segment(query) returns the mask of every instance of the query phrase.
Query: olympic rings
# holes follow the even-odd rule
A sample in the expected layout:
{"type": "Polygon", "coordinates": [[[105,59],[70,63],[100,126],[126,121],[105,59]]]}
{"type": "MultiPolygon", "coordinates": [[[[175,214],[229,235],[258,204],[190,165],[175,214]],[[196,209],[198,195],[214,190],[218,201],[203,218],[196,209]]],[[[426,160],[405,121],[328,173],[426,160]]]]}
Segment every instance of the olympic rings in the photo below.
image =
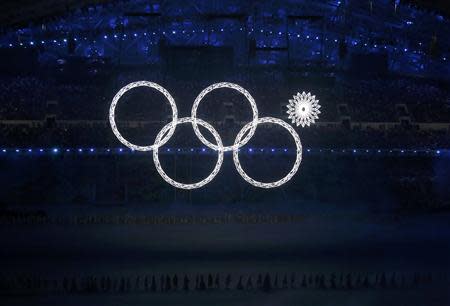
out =
{"type": "Polygon", "coordinates": [[[112,130],[121,143],[133,150],[146,151],[153,151],[153,160],[158,172],[166,182],[175,187],[189,190],[199,188],[213,180],[220,170],[223,160],[224,151],[233,151],[233,160],[237,170],[244,180],[256,187],[265,188],[272,188],[281,186],[292,178],[298,170],[302,160],[302,147],[299,135],[290,125],[283,120],[271,117],[259,118],[257,106],[255,101],[248,91],[236,84],[224,82],[213,84],[203,90],[197,97],[194,102],[191,112],[191,117],[185,117],[178,120],[178,111],[174,99],[166,89],[156,83],[145,81],[141,81],[131,83],[122,88],[113,98],[109,113],[109,119],[112,130]],[[240,163],[238,154],[241,147],[245,145],[253,136],[259,123],[270,123],[279,125],[287,130],[293,136],[296,146],[296,159],[292,168],[288,174],[280,180],[273,182],[265,183],[257,181],[247,175],[240,163]],[[117,128],[115,121],[115,109],[118,101],[124,93],[133,88],[143,86],[153,88],[162,93],[167,99],[172,109],[172,121],[165,125],[156,136],[154,144],[146,146],[141,146],[135,145],[123,138],[117,128]],[[158,149],[166,143],[173,135],[177,125],[184,123],[191,123],[195,133],[201,142],[218,153],[218,158],[215,166],[211,173],[204,179],[198,182],[189,184],[181,183],[174,180],[167,175],[162,168],[159,159],[158,149]],[[224,147],[220,136],[213,126],[205,121],[196,117],[199,104],[206,94],[218,88],[230,88],[236,90],[245,96],[251,105],[253,115],[253,119],[242,128],[236,137],[233,145],[224,147]],[[198,125],[205,127],[214,136],[216,144],[209,142],[200,132],[198,125]]]}
{"type": "Polygon", "coordinates": [[[222,150],[227,151],[236,150],[245,145],[251,138],[254,134],[257,126],[258,114],[258,110],[254,99],[249,92],[240,86],[236,84],[225,82],[213,84],[206,88],[199,94],[195,100],[192,108],[191,117],[194,119],[192,124],[196,135],[201,141],[205,145],[214,150],[222,150]],[[242,94],[246,97],[249,102],[252,109],[253,117],[250,130],[248,134],[240,141],[231,146],[228,146],[221,148],[209,142],[201,133],[196,122],[197,118],[197,110],[200,103],[203,98],[210,92],[219,88],[229,88],[234,89],[242,94]]]}
{"type": "MultiPolygon", "coordinates": [[[[215,166],[213,170],[209,176],[199,182],[191,184],[186,184],[177,182],[169,177],[164,171],[161,166],[158,155],[158,148],[153,151],[153,160],[155,164],[156,168],[158,172],[164,180],[173,186],[178,188],[187,189],[193,189],[202,187],[208,183],[216,176],[220,169],[223,161],[223,150],[217,150],[218,154],[218,158],[215,166]]],[[[194,119],[190,117],[186,117],[184,118],[178,119],[176,123],[171,122],[164,126],[161,130],[156,137],[155,143],[159,143],[166,132],[172,128],[172,125],[176,125],[189,122],[193,123],[194,119]]],[[[222,142],[221,138],[216,130],[208,123],[200,119],[197,119],[197,123],[209,130],[213,135],[219,147],[222,147],[222,142]]]]}
{"type": "MultiPolygon", "coordinates": [[[[276,118],[270,117],[265,117],[258,119],[257,124],[264,123],[271,123],[279,125],[286,129],[290,133],[294,139],[296,146],[296,159],[292,168],[286,176],[279,180],[274,182],[266,183],[260,182],[255,180],[247,175],[245,171],[243,170],[239,160],[239,150],[233,150],[233,160],[235,165],[238,172],[246,181],[254,186],[264,188],[272,188],[277,187],[282,185],[288,181],[294,176],[298,169],[300,165],[302,158],[302,147],[300,139],[298,135],[292,127],[288,124],[282,120],[276,118]]],[[[242,137],[250,128],[251,123],[248,123],[241,129],[236,138],[235,143],[239,143],[242,137]]]]}
{"type": "Polygon", "coordinates": [[[170,139],[174,132],[177,124],[172,125],[166,136],[159,142],[149,146],[141,146],[135,145],[124,139],[118,130],[115,121],[115,109],[118,102],[121,97],[128,91],[133,88],[140,87],[148,87],[153,88],[162,93],[167,99],[172,109],[172,122],[176,122],[178,117],[178,112],[175,101],[168,91],[164,88],[158,84],[152,82],[144,81],[137,81],[129,84],[123,87],[114,97],[111,104],[109,112],[109,118],[110,124],[114,134],[119,140],[123,144],[131,149],[139,151],[149,151],[154,150],[166,143],[170,139]]]}

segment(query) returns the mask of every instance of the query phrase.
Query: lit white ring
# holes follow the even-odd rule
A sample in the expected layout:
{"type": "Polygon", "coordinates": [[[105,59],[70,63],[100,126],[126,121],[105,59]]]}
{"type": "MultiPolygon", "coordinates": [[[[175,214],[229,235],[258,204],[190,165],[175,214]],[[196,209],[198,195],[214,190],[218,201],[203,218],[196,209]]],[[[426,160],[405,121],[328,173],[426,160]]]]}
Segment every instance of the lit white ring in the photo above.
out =
{"type": "Polygon", "coordinates": [[[176,122],[178,117],[178,111],[176,106],[175,101],[168,91],[157,83],[146,81],[136,81],[138,82],[133,82],[123,87],[119,91],[114,97],[111,104],[109,112],[109,118],[110,124],[114,134],[119,140],[123,144],[129,148],[134,150],[141,151],[149,151],[154,150],[163,145],[168,141],[173,134],[176,128],[176,124],[171,125],[168,132],[160,141],[156,142],[152,145],[146,146],[141,146],[133,144],[125,139],[120,133],[117,128],[115,120],[115,109],[118,102],[125,92],[133,88],[138,87],[149,87],[154,89],[160,92],[165,96],[169,103],[172,109],[172,122],[176,122]]]}
{"type": "MultiPolygon", "coordinates": [[[[199,188],[205,185],[211,181],[217,174],[220,170],[223,160],[223,150],[218,150],[218,157],[217,162],[213,170],[209,176],[199,182],[190,184],[186,184],[178,182],[170,178],[164,171],[161,166],[158,155],[158,147],[153,152],[153,160],[155,165],[158,172],[165,181],[175,187],[185,189],[194,189],[199,188]]],[[[156,135],[155,143],[159,143],[164,134],[169,130],[172,129],[172,125],[176,125],[189,122],[192,123],[194,120],[190,117],[183,117],[185,118],[178,119],[175,123],[171,122],[164,126],[157,136],[156,135]]],[[[222,147],[222,141],[217,131],[208,123],[200,119],[197,119],[197,123],[209,130],[213,135],[219,147],[222,147]]]]}
{"type": "MultiPolygon", "coordinates": [[[[257,124],[264,123],[270,123],[277,124],[285,128],[291,134],[294,139],[296,146],[296,159],[294,164],[292,168],[288,174],[280,180],[273,182],[265,183],[257,181],[252,178],[248,176],[242,168],[239,159],[239,150],[233,150],[233,160],[235,165],[238,172],[243,178],[246,181],[254,186],[262,188],[272,188],[277,187],[282,185],[288,181],[294,176],[298,169],[300,165],[302,158],[302,147],[299,135],[296,132],[291,126],[282,120],[276,118],[270,117],[262,117],[264,118],[259,118],[257,124]]],[[[250,127],[250,122],[241,129],[236,138],[235,143],[239,143],[241,138],[247,131],[250,127]]]]}
{"type": "Polygon", "coordinates": [[[248,91],[240,86],[236,84],[227,82],[222,82],[213,84],[204,89],[196,98],[193,105],[191,113],[191,117],[193,120],[192,124],[196,135],[201,141],[205,145],[214,150],[219,151],[221,150],[226,151],[236,150],[245,145],[251,138],[254,134],[257,126],[258,116],[258,111],[256,103],[254,99],[248,91]],[[252,121],[250,123],[251,127],[248,134],[244,138],[238,142],[231,146],[221,146],[215,145],[210,142],[203,136],[198,127],[197,123],[197,109],[202,99],[210,92],[219,88],[230,88],[235,90],[239,92],[244,95],[249,102],[252,109],[253,117],[252,121]]]}

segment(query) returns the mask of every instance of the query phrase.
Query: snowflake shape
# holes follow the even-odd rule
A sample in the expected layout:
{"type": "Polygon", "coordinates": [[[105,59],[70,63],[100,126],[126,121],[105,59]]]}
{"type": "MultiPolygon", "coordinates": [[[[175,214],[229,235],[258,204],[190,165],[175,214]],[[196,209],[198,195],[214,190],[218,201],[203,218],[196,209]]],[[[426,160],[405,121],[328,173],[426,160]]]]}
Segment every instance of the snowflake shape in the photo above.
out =
{"type": "Polygon", "coordinates": [[[304,93],[298,93],[292,97],[295,99],[290,99],[289,101],[287,114],[289,115],[288,119],[292,119],[292,123],[296,123],[297,126],[301,125],[302,127],[309,126],[313,123],[315,123],[315,120],[319,118],[317,115],[321,113],[319,109],[320,105],[318,104],[319,100],[316,100],[314,95],[311,95],[311,93],[304,93]]]}

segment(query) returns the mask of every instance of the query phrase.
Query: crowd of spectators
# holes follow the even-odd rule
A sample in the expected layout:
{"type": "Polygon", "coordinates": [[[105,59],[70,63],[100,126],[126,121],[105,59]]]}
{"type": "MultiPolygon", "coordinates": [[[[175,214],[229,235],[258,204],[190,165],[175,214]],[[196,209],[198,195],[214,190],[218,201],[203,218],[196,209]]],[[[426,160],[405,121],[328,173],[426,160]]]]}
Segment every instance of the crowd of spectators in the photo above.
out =
{"type": "MultiPolygon", "coordinates": [[[[406,78],[355,80],[346,78],[335,79],[334,84],[315,84],[298,87],[299,80],[291,80],[277,71],[235,73],[229,80],[240,84],[250,92],[256,100],[260,114],[286,119],[286,103],[299,90],[311,91],[319,100],[322,106],[319,121],[336,123],[329,127],[311,128],[301,130],[302,138],[311,146],[342,147],[348,146],[369,147],[437,147],[447,146],[449,142],[448,131],[427,131],[405,127],[384,130],[344,128],[339,122],[348,118],[352,122],[400,122],[400,118],[407,118],[410,123],[448,123],[450,119],[450,92],[445,86],[431,81],[406,78]],[[406,106],[397,108],[401,103],[406,106]]],[[[189,114],[194,99],[203,88],[218,80],[190,80],[167,75],[157,70],[149,72],[135,71],[118,74],[108,80],[92,82],[85,80],[70,83],[36,76],[0,77],[0,121],[17,120],[36,120],[36,124],[22,124],[0,123],[0,141],[3,146],[61,145],[72,146],[92,145],[96,146],[116,144],[107,124],[107,114],[112,96],[121,87],[129,82],[144,79],[159,82],[170,91],[177,102],[180,116],[189,114]],[[65,120],[79,121],[79,124],[59,124],[65,120]]],[[[235,135],[246,121],[251,120],[251,108],[242,95],[230,90],[223,89],[208,94],[199,109],[199,116],[223,128],[219,132],[235,135]]],[[[149,120],[148,114],[153,114],[152,123],[156,132],[167,122],[171,114],[167,103],[157,101],[164,106],[152,110],[149,103],[133,103],[129,108],[121,106],[127,120],[149,120]],[[166,113],[161,119],[160,112],[166,113]]],[[[144,127],[131,129],[136,134],[157,136],[148,131],[154,128],[149,123],[144,127]]],[[[141,92],[137,100],[145,99],[147,92],[141,92]]]]}
{"type": "Polygon", "coordinates": [[[172,274],[113,275],[70,276],[56,279],[25,275],[0,279],[0,291],[12,294],[46,294],[53,293],[76,294],[109,294],[164,293],[185,292],[215,292],[224,290],[228,292],[244,291],[255,292],[271,292],[283,290],[382,290],[427,288],[433,285],[445,285],[448,281],[446,275],[419,272],[411,273],[380,272],[376,273],[297,273],[258,273],[251,275],[233,275],[229,273],[198,273],[193,275],[187,274],[172,274]]]}

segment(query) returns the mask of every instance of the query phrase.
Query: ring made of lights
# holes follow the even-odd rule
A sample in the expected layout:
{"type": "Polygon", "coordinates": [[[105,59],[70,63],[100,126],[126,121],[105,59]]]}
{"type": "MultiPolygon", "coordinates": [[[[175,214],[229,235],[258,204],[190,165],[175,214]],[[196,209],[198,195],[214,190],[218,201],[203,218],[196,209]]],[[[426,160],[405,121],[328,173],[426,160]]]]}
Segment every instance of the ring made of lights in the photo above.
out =
{"type": "MultiPolygon", "coordinates": [[[[296,159],[292,168],[288,174],[280,180],[273,182],[265,183],[257,181],[247,175],[245,171],[243,170],[239,160],[239,150],[233,150],[233,160],[236,168],[238,172],[246,181],[254,186],[262,188],[271,188],[278,187],[290,180],[297,171],[300,165],[302,158],[302,147],[301,143],[300,138],[293,128],[288,124],[282,120],[277,118],[269,117],[265,117],[258,119],[257,124],[263,123],[270,123],[279,125],[287,130],[291,134],[294,139],[296,146],[296,159]]],[[[251,123],[248,123],[241,129],[236,138],[235,143],[239,143],[242,137],[251,127],[251,123]]]]}
{"type": "Polygon", "coordinates": [[[220,150],[227,151],[236,150],[243,146],[251,139],[254,134],[256,130],[258,117],[258,111],[256,103],[254,99],[247,90],[236,84],[224,82],[220,83],[213,84],[203,90],[197,97],[194,102],[191,113],[193,120],[192,124],[196,135],[201,141],[205,145],[214,150],[220,150]],[[233,89],[244,95],[249,102],[252,109],[253,116],[251,124],[249,130],[249,132],[243,139],[231,146],[220,147],[209,142],[201,133],[198,127],[197,122],[197,110],[200,103],[203,98],[209,93],[214,90],[219,88],[228,88],[233,89]]]}
{"type": "Polygon", "coordinates": [[[114,97],[111,104],[109,112],[109,118],[110,124],[115,135],[119,140],[123,144],[129,148],[133,150],[140,151],[149,151],[154,150],[158,148],[164,144],[170,139],[174,132],[177,124],[172,124],[166,135],[159,142],[149,146],[139,146],[131,143],[124,138],[118,130],[115,120],[115,109],[119,100],[125,93],[131,89],[138,87],[149,87],[155,89],[160,92],[165,96],[169,103],[172,109],[172,123],[177,122],[178,114],[177,107],[175,101],[168,91],[160,85],[156,83],[145,81],[137,81],[129,84],[123,87],[114,97]]]}
{"type": "Polygon", "coordinates": [[[156,83],[145,81],[141,81],[131,83],[125,86],[114,96],[109,113],[109,119],[113,132],[120,142],[132,150],[143,151],[153,151],[153,160],[158,172],[166,182],[175,187],[183,189],[194,189],[202,187],[211,181],[219,173],[223,160],[224,151],[233,151],[233,160],[237,170],[244,180],[254,186],[262,188],[271,188],[278,187],[289,181],[297,172],[302,160],[302,147],[299,135],[292,127],[281,119],[270,117],[259,118],[256,102],[249,92],[240,86],[236,84],[225,82],[213,84],[204,89],[197,97],[194,102],[191,113],[191,117],[178,118],[178,111],[174,99],[166,89],[156,83]],[[296,145],[296,159],[292,168],[288,174],[280,180],[267,183],[259,182],[248,176],[241,166],[239,159],[239,151],[253,136],[257,127],[260,123],[264,124],[269,123],[278,125],[286,129],[292,136],[296,145]],[[127,91],[137,87],[149,87],[155,89],[163,94],[168,101],[172,109],[172,121],[165,125],[157,135],[154,144],[147,146],[141,146],[133,144],[125,139],[123,137],[118,130],[115,121],[115,109],[119,100],[127,91]],[[211,173],[204,179],[195,183],[187,184],[178,182],[169,177],[162,168],[160,163],[158,150],[162,146],[171,138],[175,131],[177,124],[191,123],[195,133],[201,142],[218,153],[218,158],[215,166],[211,173]],[[241,129],[236,138],[233,145],[227,146],[223,146],[222,139],[212,125],[201,119],[197,118],[197,109],[200,103],[205,96],[212,91],[219,88],[228,88],[233,89],[244,95],[249,102],[252,109],[253,117],[252,121],[248,123],[241,129]],[[201,133],[197,125],[200,125],[207,129],[214,137],[216,144],[210,143],[201,133]]]}
{"type": "MultiPolygon", "coordinates": [[[[218,158],[215,166],[213,170],[209,176],[199,182],[190,184],[186,184],[178,182],[170,178],[164,171],[161,166],[158,155],[158,147],[153,152],[153,160],[155,164],[156,168],[158,172],[164,180],[173,186],[178,188],[185,189],[194,189],[202,187],[208,183],[216,176],[220,169],[223,161],[224,150],[217,150],[218,154],[218,158]]],[[[190,117],[186,117],[177,120],[175,124],[172,121],[163,127],[156,137],[155,143],[159,143],[163,137],[173,126],[184,123],[193,123],[194,119],[190,117]]],[[[206,128],[214,137],[219,147],[223,147],[221,138],[217,131],[208,123],[200,119],[196,119],[198,124],[206,128]]]]}

